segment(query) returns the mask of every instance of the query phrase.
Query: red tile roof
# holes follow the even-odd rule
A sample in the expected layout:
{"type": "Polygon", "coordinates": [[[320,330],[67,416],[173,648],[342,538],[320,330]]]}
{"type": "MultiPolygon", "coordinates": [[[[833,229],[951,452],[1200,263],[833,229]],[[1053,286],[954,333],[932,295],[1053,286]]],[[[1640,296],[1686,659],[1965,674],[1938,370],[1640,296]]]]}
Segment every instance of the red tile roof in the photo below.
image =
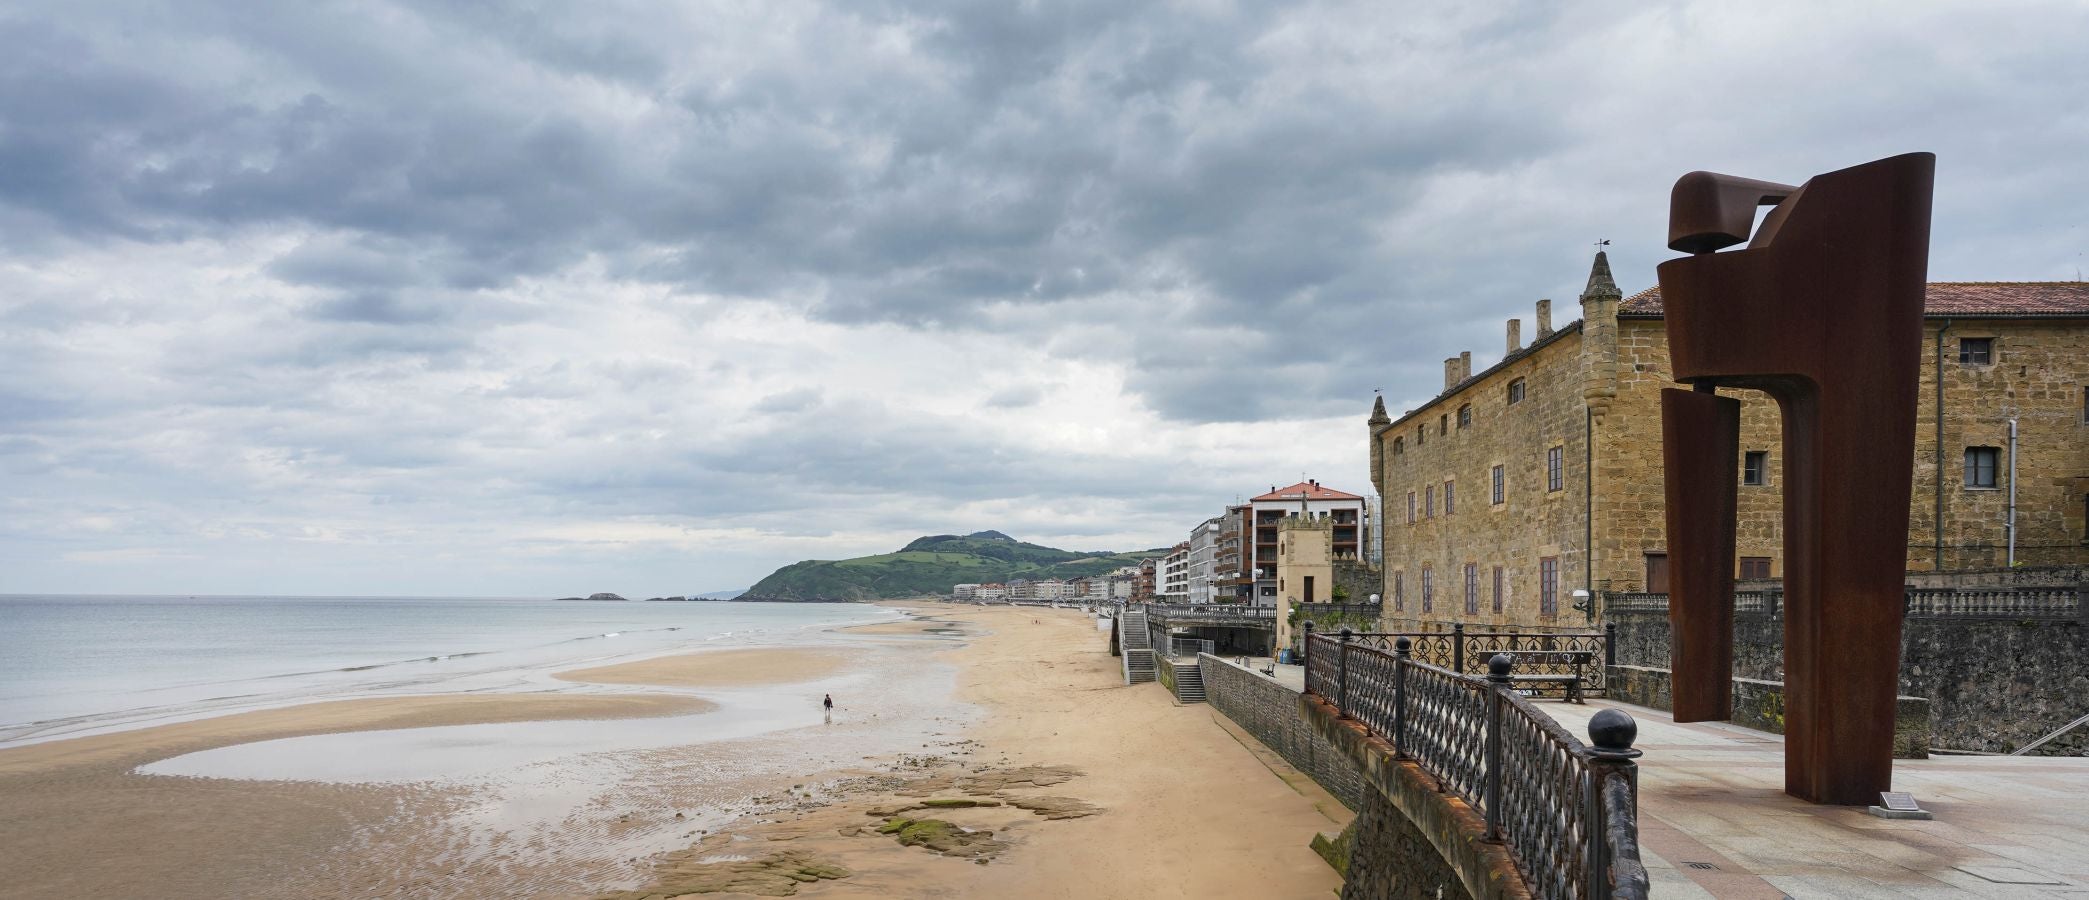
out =
{"type": "Polygon", "coordinates": [[[1361,496],[1327,488],[1312,482],[1303,482],[1252,498],[1251,501],[1310,500],[1364,500],[1361,496]]]}
{"type": "MultiPolygon", "coordinates": [[[[2012,317],[2027,316],[2050,317],[2089,317],[2089,282],[1937,282],[1928,284],[1925,311],[1927,317],[2012,317]]],[[[1655,286],[1628,297],[1620,304],[1619,314],[1626,317],[1659,317],[1664,313],[1660,288],[1655,286]]]]}

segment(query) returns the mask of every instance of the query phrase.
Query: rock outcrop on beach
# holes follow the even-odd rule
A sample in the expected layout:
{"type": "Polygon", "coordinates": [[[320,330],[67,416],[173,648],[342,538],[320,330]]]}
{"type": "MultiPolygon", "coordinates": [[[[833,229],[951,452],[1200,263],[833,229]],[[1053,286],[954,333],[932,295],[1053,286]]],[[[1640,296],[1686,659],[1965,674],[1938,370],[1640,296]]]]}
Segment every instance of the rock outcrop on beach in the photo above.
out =
{"type": "Polygon", "coordinates": [[[758,582],[738,599],[795,602],[849,602],[946,594],[953,584],[1004,582],[1013,579],[1066,579],[1101,574],[1123,566],[1134,565],[1148,556],[1165,555],[1166,549],[1123,552],[1062,550],[1019,541],[998,531],[983,531],[965,535],[944,534],[920,537],[896,552],[844,560],[809,560],[785,566],[758,582]]]}

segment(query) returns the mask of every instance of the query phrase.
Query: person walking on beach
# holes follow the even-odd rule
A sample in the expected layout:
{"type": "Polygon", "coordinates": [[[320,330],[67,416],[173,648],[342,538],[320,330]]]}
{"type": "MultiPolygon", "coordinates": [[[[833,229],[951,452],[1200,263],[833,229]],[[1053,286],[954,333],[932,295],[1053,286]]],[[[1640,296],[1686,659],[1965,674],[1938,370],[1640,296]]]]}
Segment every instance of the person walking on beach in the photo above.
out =
{"type": "Polygon", "coordinates": [[[827,722],[831,723],[832,711],[835,705],[830,693],[823,696],[823,705],[825,717],[827,722]]]}

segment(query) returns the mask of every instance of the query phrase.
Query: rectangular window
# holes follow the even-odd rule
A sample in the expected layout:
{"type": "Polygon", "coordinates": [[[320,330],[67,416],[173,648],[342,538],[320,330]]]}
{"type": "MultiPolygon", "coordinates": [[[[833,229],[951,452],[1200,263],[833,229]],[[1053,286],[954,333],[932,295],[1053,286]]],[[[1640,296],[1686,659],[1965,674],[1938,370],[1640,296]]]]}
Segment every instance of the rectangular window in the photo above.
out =
{"type": "Polygon", "coordinates": [[[1959,362],[1963,365],[1985,366],[1991,364],[1993,355],[1992,338],[1960,338],[1959,362]]]}
{"type": "Polygon", "coordinates": [[[1555,446],[1548,449],[1547,454],[1547,492],[1555,492],[1563,490],[1564,485],[1563,470],[1563,446],[1555,446]]]}
{"type": "Polygon", "coordinates": [[[1557,595],[1558,561],[1556,557],[1544,557],[1539,560],[1539,587],[1540,613],[1542,617],[1551,618],[1557,616],[1557,595]]]}
{"type": "Polygon", "coordinates": [[[1396,570],[1393,574],[1392,592],[1396,611],[1404,611],[1404,572],[1396,570]]]}
{"type": "Polygon", "coordinates": [[[1432,518],[1436,516],[1435,491],[1435,487],[1432,485],[1425,488],[1425,518],[1432,518]]]}
{"type": "Polygon", "coordinates": [[[1495,566],[1492,570],[1492,611],[1496,614],[1503,614],[1505,607],[1505,573],[1503,567],[1495,566]]]}
{"type": "Polygon", "coordinates": [[[1411,525],[1415,523],[1417,519],[1417,496],[1415,491],[1409,491],[1407,495],[1407,523],[1411,525]]]}
{"type": "Polygon", "coordinates": [[[1464,567],[1464,584],[1465,612],[1469,615],[1478,615],[1478,585],[1477,566],[1473,563],[1467,563],[1464,567]]]}
{"type": "Polygon", "coordinates": [[[1447,480],[1443,484],[1444,510],[1446,515],[1450,515],[1455,513],[1455,482],[1447,480]]]}
{"type": "Polygon", "coordinates": [[[1744,456],[1742,479],[1743,485],[1758,486],[1766,484],[1766,473],[1767,451],[1747,451],[1744,456]]]}
{"type": "Polygon", "coordinates": [[[1997,487],[1997,466],[1999,455],[1998,447],[1970,447],[1965,450],[1965,488],[1970,489],[1993,489],[1997,487]]]}
{"type": "Polygon", "coordinates": [[[1508,385],[1507,398],[1507,405],[1514,405],[1523,401],[1525,397],[1526,385],[1524,379],[1517,379],[1508,385]]]}
{"type": "Polygon", "coordinates": [[[1766,580],[1770,578],[1770,557],[1741,557],[1740,562],[1740,579],[1746,581],[1753,581],[1766,580]]]}
{"type": "Polygon", "coordinates": [[[1505,503],[1505,466],[1497,465],[1491,469],[1491,503],[1497,505],[1505,503]]]}
{"type": "Polygon", "coordinates": [[[1439,436],[1446,435],[1449,429],[1449,418],[1448,414],[1440,414],[1439,419],[1439,436]]]}
{"type": "Polygon", "coordinates": [[[1458,411],[1458,426],[1461,430],[1472,426],[1472,407],[1468,404],[1460,407],[1458,411]]]}
{"type": "Polygon", "coordinates": [[[1426,424],[1417,425],[1416,436],[1416,442],[1418,447],[1424,445],[1426,440],[1426,424]]]}
{"type": "Polygon", "coordinates": [[[1422,612],[1427,613],[1433,611],[1433,572],[1431,566],[1423,565],[1421,572],[1421,590],[1422,612]]]}

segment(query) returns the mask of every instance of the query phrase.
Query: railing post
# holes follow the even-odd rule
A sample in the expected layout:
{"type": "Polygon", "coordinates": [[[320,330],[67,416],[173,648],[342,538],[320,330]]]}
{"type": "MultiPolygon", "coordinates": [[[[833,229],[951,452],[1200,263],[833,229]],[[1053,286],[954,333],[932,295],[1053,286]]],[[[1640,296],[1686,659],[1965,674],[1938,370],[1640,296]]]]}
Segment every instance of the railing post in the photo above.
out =
{"type": "Polygon", "coordinates": [[[1485,729],[1485,761],[1484,784],[1486,839],[1491,842],[1502,841],[1500,800],[1501,784],[1501,721],[1506,692],[1510,689],[1514,657],[1507,653],[1497,653],[1489,659],[1487,679],[1489,683],[1487,713],[1485,729]]]}
{"type": "Polygon", "coordinates": [[[1588,825],[1585,869],[1586,887],[1584,895],[1595,900],[1605,900],[1616,894],[1610,871],[1614,861],[1610,858],[1609,838],[1612,824],[1610,812],[1603,798],[1605,785],[1614,779],[1622,779],[1628,790],[1632,820],[1636,824],[1637,788],[1635,759],[1644,752],[1632,748],[1638,727],[1631,716],[1615,708],[1600,710],[1589,722],[1588,776],[1584,785],[1584,820],[1588,825]]]}
{"type": "Polygon", "coordinates": [[[1616,665],[1616,625],[1614,621],[1605,623],[1605,636],[1604,665],[1607,673],[1607,669],[1616,665]]]}
{"type": "Polygon", "coordinates": [[[1310,619],[1303,623],[1304,638],[1302,642],[1303,651],[1301,664],[1309,676],[1311,671],[1311,639],[1316,626],[1310,619]]]}
{"type": "Polygon", "coordinates": [[[1393,728],[1391,738],[1394,744],[1396,758],[1405,757],[1406,683],[1413,642],[1409,637],[1399,636],[1394,642],[1395,658],[1393,728]]]}
{"type": "Polygon", "coordinates": [[[1348,659],[1353,631],[1345,626],[1340,632],[1341,643],[1338,667],[1338,692],[1337,709],[1340,717],[1350,718],[1347,688],[1348,659]]]}
{"type": "Polygon", "coordinates": [[[1464,659],[1465,651],[1465,641],[1464,637],[1465,627],[1463,623],[1455,623],[1453,629],[1453,660],[1452,671],[1460,675],[1465,675],[1464,659]]]}

